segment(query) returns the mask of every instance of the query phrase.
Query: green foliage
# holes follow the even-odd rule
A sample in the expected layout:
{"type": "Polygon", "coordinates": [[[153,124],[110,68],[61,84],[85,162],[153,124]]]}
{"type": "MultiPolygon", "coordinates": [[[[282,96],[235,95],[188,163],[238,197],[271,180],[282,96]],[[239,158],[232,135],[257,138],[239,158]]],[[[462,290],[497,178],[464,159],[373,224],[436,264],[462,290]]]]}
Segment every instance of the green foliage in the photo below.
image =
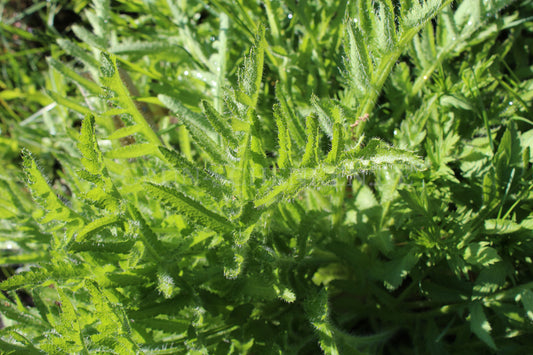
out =
{"type": "Polygon", "coordinates": [[[0,350],[10,353],[231,354],[518,353],[532,348],[533,292],[532,286],[533,135],[530,103],[533,96],[533,76],[524,48],[531,47],[531,1],[371,0],[343,1],[187,1],[63,1],[39,2],[19,14],[3,10],[0,32],[3,42],[1,91],[0,263],[4,276],[0,285],[0,350]],[[59,19],[66,8],[78,17],[61,32],[59,19]],[[34,32],[25,31],[34,13],[45,19],[34,32]]]}

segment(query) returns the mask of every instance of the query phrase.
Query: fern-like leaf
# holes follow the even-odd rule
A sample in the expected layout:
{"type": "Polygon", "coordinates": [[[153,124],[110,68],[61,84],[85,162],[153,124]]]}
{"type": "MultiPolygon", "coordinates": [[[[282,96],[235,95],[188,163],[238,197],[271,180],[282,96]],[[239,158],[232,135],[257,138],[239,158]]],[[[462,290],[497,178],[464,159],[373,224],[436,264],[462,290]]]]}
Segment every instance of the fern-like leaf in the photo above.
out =
{"type": "Polygon", "coordinates": [[[202,103],[205,115],[215,130],[220,136],[233,150],[237,147],[238,143],[230,126],[220,115],[215,108],[210,105],[207,101],[203,100],[202,103]]]}
{"type": "Polygon", "coordinates": [[[222,216],[215,213],[202,206],[199,202],[195,201],[176,190],[171,188],[151,183],[147,183],[146,186],[150,195],[166,203],[195,222],[214,230],[223,232],[234,229],[232,223],[222,216]]]}
{"type": "Polygon", "coordinates": [[[318,162],[318,147],[319,143],[318,126],[318,121],[315,115],[309,115],[306,120],[306,128],[307,142],[304,154],[301,163],[301,167],[311,167],[315,166],[318,162]]]}
{"type": "Polygon", "coordinates": [[[115,97],[118,106],[125,110],[134,120],[135,124],[139,125],[140,131],[149,142],[155,145],[160,145],[161,141],[155,132],[153,127],[148,123],[146,119],[136,106],[132,99],[128,90],[121,80],[114,55],[103,52],[101,56],[101,61],[102,65],[100,69],[102,75],[100,79],[105,86],[115,93],[115,97]]]}
{"type": "Polygon", "coordinates": [[[195,183],[204,190],[206,194],[220,199],[231,194],[231,190],[228,186],[228,182],[214,177],[215,173],[205,168],[203,169],[196,166],[174,151],[161,146],[159,149],[166,160],[178,171],[184,176],[190,177],[192,183],[195,183]]]}
{"type": "Polygon", "coordinates": [[[24,169],[29,187],[30,187],[33,197],[47,212],[42,222],[45,223],[52,221],[70,222],[76,220],[81,221],[81,219],[75,212],[65,205],[50,187],[41,173],[37,165],[30,152],[25,150],[23,151],[24,169]]]}

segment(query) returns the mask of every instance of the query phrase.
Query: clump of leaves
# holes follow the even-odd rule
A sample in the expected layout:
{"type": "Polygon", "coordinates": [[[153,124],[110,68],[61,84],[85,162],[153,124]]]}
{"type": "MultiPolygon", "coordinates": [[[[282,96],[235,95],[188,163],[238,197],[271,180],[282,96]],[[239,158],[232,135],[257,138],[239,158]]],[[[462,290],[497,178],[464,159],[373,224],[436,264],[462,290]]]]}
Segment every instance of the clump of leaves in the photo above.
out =
{"type": "MultiPolygon", "coordinates": [[[[47,126],[53,131],[47,151],[57,162],[55,170],[40,166],[41,152],[22,142],[24,183],[13,169],[1,176],[2,245],[10,245],[1,255],[2,265],[22,265],[0,285],[4,326],[0,331],[0,346],[8,351],[31,353],[86,353],[99,351],[115,353],[409,353],[413,352],[450,353],[495,350],[522,351],[529,348],[533,305],[531,278],[531,122],[528,117],[532,75],[511,52],[532,28],[507,1],[458,2],[436,0],[418,1],[287,2],[269,1],[261,4],[215,1],[208,7],[201,2],[136,2],[95,0],[84,16],[93,28],[72,27],[80,42],[60,37],[50,56],[47,95],[58,106],[47,126]]],[[[25,124],[41,128],[39,118],[25,124]]],[[[531,5],[523,3],[521,11],[531,11],[531,5]]]]}

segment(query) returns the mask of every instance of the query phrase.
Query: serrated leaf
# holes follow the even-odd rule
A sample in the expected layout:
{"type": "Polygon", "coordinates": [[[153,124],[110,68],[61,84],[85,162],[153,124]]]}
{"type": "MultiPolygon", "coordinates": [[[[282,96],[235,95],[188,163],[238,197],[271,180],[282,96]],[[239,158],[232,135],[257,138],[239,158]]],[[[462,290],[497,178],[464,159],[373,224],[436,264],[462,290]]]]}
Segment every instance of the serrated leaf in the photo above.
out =
{"type": "Polygon", "coordinates": [[[135,241],[126,241],[122,242],[71,242],[68,247],[70,251],[75,252],[87,252],[87,251],[99,253],[120,253],[124,254],[129,253],[132,249],[134,245],[135,241]]]}
{"type": "Polygon", "coordinates": [[[318,115],[320,126],[327,136],[331,139],[333,138],[333,125],[336,123],[342,123],[343,117],[342,109],[339,104],[331,100],[319,100],[314,94],[311,98],[311,102],[313,105],[318,115]]]}
{"type": "Polygon", "coordinates": [[[151,143],[155,145],[160,145],[161,142],[154,129],[139,110],[133,101],[129,91],[122,81],[116,62],[116,57],[113,55],[102,51],[100,60],[101,64],[100,69],[101,76],[100,80],[105,86],[115,93],[115,99],[117,103],[117,106],[124,110],[128,113],[139,128],[139,132],[151,143]]]}
{"type": "Polygon", "coordinates": [[[523,227],[519,224],[513,221],[505,219],[486,219],[485,222],[485,231],[489,234],[493,235],[506,234],[513,233],[519,231],[523,227]]]}
{"type": "Polygon", "coordinates": [[[95,82],[80,75],[73,70],[69,68],[61,62],[53,58],[48,58],[47,60],[50,65],[59,72],[71,80],[75,83],[80,85],[94,95],[99,96],[103,94],[103,91],[99,84],[95,83],[95,82]]]}
{"type": "Polygon", "coordinates": [[[330,355],[339,355],[340,353],[334,337],[334,329],[331,328],[328,318],[329,317],[328,294],[326,290],[322,289],[316,294],[308,297],[304,304],[304,308],[308,317],[310,322],[318,333],[320,347],[325,354],[330,355]]]}
{"type": "Polygon", "coordinates": [[[264,51],[266,46],[265,35],[265,30],[264,26],[260,24],[257,28],[254,44],[250,51],[249,56],[245,57],[244,66],[239,72],[238,78],[239,86],[239,90],[236,94],[246,98],[247,103],[244,103],[251,108],[255,108],[261,87],[261,83],[262,79],[264,62],[264,51]]]}
{"type": "Polygon", "coordinates": [[[198,202],[171,188],[151,183],[147,183],[145,186],[153,197],[160,199],[172,207],[176,208],[177,212],[181,213],[196,222],[214,230],[225,232],[234,228],[231,222],[225,218],[207,209],[198,202]]]}
{"type": "Polygon", "coordinates": [[[192,183],[197,184],[204,189],[206,193],[218,198],[223,198],[231,193],[231,189],[226,184],[229,182],[225,180],[220,181],[216,175],[211,171],[199,167],[190,162],[178,153],[174,151],[161,146],[158,148],[167,161],[174,166],[174,168],[182,174],[182,175],[190,177],[192,183]]]}
{"type": "Polygon", "coordinates": [[[185,124],[193,140],[210,158],[215,164],[225,165],[227,162],[225,157],[227,153],[211,138],[217,135],[212,129],[211,126],[205,117],[192,112],[177,100],[167,95],[159,95],[158,97],[163,104],[179,116],[185,124]]]}
{"type": "Polygon", "coordinates": [[[200,131],[212,138],[216,136],[215,132],[206,117],[193,111],[189,109],[181,102],[176,98],[166,95],[161,94],[157,96],[160,101],[164,105],[174,113],[188,128],[193,127],[198,131],[200,131]]]}
{"type": "Polygon", "coordinates": [[[175,282],[171,275],[168,272],[160,270],[157,274],[157,288],[159,292],[163,294],[164,298],[168,299],[172,298],[176,288],[175,282]]]}
{"type": "Polygon", "coordinates": [[[285,180],[279,184],[270,189],[265,195],[259,198],[254,201],[254,207],[267,206],[267,207],[277,202],[281,198],[292,198],[302,189],[309,183],[309,180],[313,178],[313,174],[310,172],[306,173],[305,168],[301,171],[297,171],[293,173],[285,180]]]}
{"type": "Polygon", "coordinates": [[[529,230],[533,230],[533,217],[529,217],[523,220],[522,220],[520,224],[521,228],[529,230]]]}
{"type": "Polygon", "coordinates": [[[167,41],[160,41],[157,40],[153,41],[140,41],[117,43],[110,47],[109,50],[111,52],[118,55],[145,55],[149,54],[154,55],[163,53],[174,54],[184,54],[188,55],[188,52],[181,46],[174,43],[170,43],[167,41]]]}
{"type": "Polygon", "coordinates": [[[27,180],[28,185],[34,198],[47,212],[47,213],[41,223],[46,223],[53,220],[58,221],[69,222],[78,218],[78,215],[64,204],[50,187],[41,173],[34,159],[29,151],[23,150],[24,170],[27,180]]]}
{"type": "Polygon", "coordinates": [[[140,132],[141,128],[140,127],[136,125],[131,125],[133,126],[127,126],[120,128],[107,137],[108,140],[113,140],[123,138],[134,134],[140,132]]]}
{"type": "Polygon", "coordinates": [[[373,64],[367,47],[368,44],[363,33],[357,24],[351,21],[347,23],[348,36],[346,38],[346,44],[345,44],[347,55],[345,62],[347,80],[352,83],[353,89],[361,93],[364,93],[365,89],[371,86],[373,75],[373,64]]]}
{"type": "Polygon", "coordinates": [[[43,264],[41,268],[32,267],[31,270],[18,274],[12,276],[8,279],[0,283],[0,289],[7,291],[18,289],[23,287],[28,288],[33,288],[50,280],[54,280],[56,282],[63,282],[70,279],[79,279],[85,277],[87,271],[83,265],[74,265],[64,262],[60,262],[52,264],[51,263],[43,264]]]}
{"type": "Polygon", "coordinates": [[[330,151],[327,156],[326,161],[327,163],[335,165],[340,160],[342,155],[344,151],[344,145],[343,128],[340,123],[335,123],[333,127],[333,131],[332,146],[330,151]]]}
{"type": "Polygon", "coordinates": [[[80,133],[79,141],[77,145],[83,157],[82,159],[82,163],[89,173],[95,175],[101,174],[103,169],[104,169],[102,155],[95,136],[94,121],[95,123],[94,116],[88,114],[83,121],[80,133]]]}
{"type": "Polygon", "coordinates": [[[470,314],[470,328],[473,333],[477,335],[479,339],[480,339],[491,348],[495,351],[497,349],[496,345],[490,333],[492,328],[483,310],[483,307],[481,303],[475,303],[469,306],[470,314]]]}
{"type": "Polygon", "coordinates": [[[383,0],[380,4],[380,19],[383,24],[383,30],[381,33],[385,36],[386,50],[388,51],[392,51],[396,45],[397,39],[395,20],[394,7],[391,0],[383,0]]]}
{"type": "Polygon", "coordinates": [[[279,168],[283,169],[292,166],[291,157],[291,142],[286,118],[280,109],[279,104],[274,105],[274,116],[276,120],[276,124],[278,129],[278,141],[279,149],[278,154],[279,156],[277,161],[279,168]]]}
{"type": "Polygon", "coordinates": [[[103,48],[107,47],[107,42],[106,40],[95,35],[82,26],[76,25],[72,25],[72,29],[75,35],[81,40],[92,47],[103,49],[103,48]]]}
{"type": "Polygon", "coordinates": [[[497,252],[497,250],[491,247],[487,246],[487,244],[483,242],[469,244],[465,249],[463,256],[465,261],[472,265],[480,266],[485,267],[498,262],[502,260],[501,259],[497,252]]]}
{"type": "Polygon", "coordinates": [[[521,293],[521,301],[524,308],[528,317],[532,322],[533,320],[533,293],[531,290],[527,289],[521,293]]]}
{"type": "Polygon", "coordinates": [[[238,142],[234,135],[234,134],[228,122],[223,119],[221,115],[217,112],[215,108],[210,105],[207,101],[203,100],[202,99],[202,103],[205,115],[213,127],[215,131],[219,134],[222,139],[227,142],[230,147],[234,149],[238,146],[238,142]]]}
{"type": "Polygon", "coordinates": [[[95,233],[102,229],[111,225],[115,225],[121,221],[120,217],[113,215],[109,215],[97,219],[86,225],[79,231],[76,237],[76,242],[81,242],[86,239],[88,235],[95,233]]]}
{"type": "Polygon", "coordinates": [[[387,288],[394,290],[400,286],[404,278],[408,276],[410,271],[417,263],[420,257],[420,255],[412,248],[408,253],[402,256],[398,257],[384,265],[383,276],[384,281],[387,288]]]}
{"type": "Polygon", "coordinates": [[[60,105],[61,105],[84,115],[91,115],[92,111],[88,108],[79,104],[79,103],[75,101],[68,98],[63,97],[57,93],[52,91],[47,90],[46,93],[53,100],[60,105]]]}
{"type": "Polygon", "coordinates": [[[83,336],[81,334],[81,327],[79,318],[75,309],[70,300],[62,289],[58,289],[59,298],[61,303],[60,319],[58,321],[54,321],[54,327],[56,332],[50,334],[46,341],[47,345],[51,345],[52,347],[57,347],[64,352],[87,352],[84,342],[83,336]]]}
{"type": "Polygon", "coordinates": [[[305,150],[300,166],[303,167],[311,167],[315,166],[318,162],[318,146],[319,142],[318,129],[318,121],[315,115],[309,115],[306,120],[306,134],[308,139],[306,145],[305,150]]]}
{"type": "Polygon", "coordinates": [[[278,105],[273,108],[278,111],[278,115],[282,115],[286,119],[287,123],[288,132],[290,132],[290,138],[294,139],[296,145],[296,149],[302,149],[305,145],[306,141],[306,137],[304,129],[301,124],[299,119],[294,112],[289,102],[290,96],[287,95],[281,87],[279,84],[276,88],[275,94],[278,101],[278,105]]]}
{"type": "Polygon", "coordinates": [[[139,234],[144,246],[152,255],[157,261],[164,254],[164,250],[159,239],[150,226],[147,222],[143,215],[139,212],[137,208],[130,204],[128,207],[128,211],[131,217],[135,222],[139,230],[139,234]]]}
{"type": "Polygon", "coordinates": [[[470,102],[469,102],[463,97],[456,94],[457,95],[443,95],[440,99],[440,104],[444,106],[451,106],[453,107],[471,111],[473,108],[470,102]]]}
{"type": "Polygon", "coordinates": [[[351,163],[348,159],[345,163],[347,169],[354,169],[358,166],[360,169],[371,170],[374,168],[383,166],[396,165],[401,167],[421,169],[424,165],[424,163],[418,156],[407,150],[393,147],[378,139],[372,139],[368,144],[358,151],[354,153],[350,153],[355,159],[357,164],[351,163]]]}
{"type": "Polygon", "coordinates": [[[116,159],[129,159],[136,158],[148,155],[154,155],[155,152],[159,153],[158,146],[151,143],[138,143],[136,144],[128,145],[116,148],[105,153],[105,158],[116,159]]]}
{"type": "Polygon", "coordinates": [[[500,262],[495,264],[488,266],[482,269],[475,281],[475,283],[472,289],[472,300],[481,299],[489,295],[493,294],[499,290],[505,285],[506,279],[509,274],[509,270],[507,268],[505,263],[500,262]]]}
{"type": "Polygon", "coordinates": [[[76,59],[80,60],[88,66],[92,68],[97,69],[99,65],[98,61],[93,56],[83,49],[80,45],[67,39],[61,38],[57,40],[58,45],[67,53],[76,59]]]}

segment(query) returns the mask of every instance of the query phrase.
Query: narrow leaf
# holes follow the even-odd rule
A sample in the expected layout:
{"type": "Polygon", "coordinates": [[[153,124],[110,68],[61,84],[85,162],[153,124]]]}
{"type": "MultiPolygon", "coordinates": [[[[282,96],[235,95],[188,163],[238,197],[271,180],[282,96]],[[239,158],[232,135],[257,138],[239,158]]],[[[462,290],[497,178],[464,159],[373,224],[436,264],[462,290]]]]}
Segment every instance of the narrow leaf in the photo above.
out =
{"type": "Polygon", "coordinates": [[[279,108],[279,114],[286,118],[287,122],[287,126],[290,133],[290,137],[295,140],[296,145],[297,149],[302,149],[305,145],[306,141],[306,137],[304,129],[302,126],[300,121],[294,112],[289,104],[288,97],[289,97],[283,90],[279,84],[276,88],[276,97],[279,103],[278,110],[279,108]]]}
{"type": "Polygon", "coordinates": [[[54,58],[48,58],[47,60],[50,65],[60,73],[70,79],[75,83],[80,85],[86,89],[94,95],[98,96],[103,94],[103,90],[97,83],[78,74],[73,70],[69,68],[64,64],[54,58]]]}
{"type": "Polygon", "coordinates": [[[486,267],[497,262],[501,261],[501,257],[498,255],[497,250],[488,246],[483,242],[469,244],[464,252],[464,260],[471,264],[486,267]]]}
{"type": "Polygon", "coordinates": [[[221,116],[216,110],[215,108],[210,105],[207,101],[203,100],[202,99],[202,103],[205,115],[215,130],[220,136],[223,140],[227,142],[229,146],[233,149],[237,147],[238,143],[230,126],[221,116]]]}
{"type": "Polygon", "coordinates": [[[82,163],[89,173],[95,175],[101,174],[104,167],[103,164],[102,154],[98,146],[97,140],[95,136],[94,119],[94,115],[87,115],[83,121],[80,133],[79,141],[77,145],[83,157],[82,159],[82,163]]]}
{"type": "Polygon", "coordinates": [[[335,123],[333,127],[333,133],[332,146],[330,151],[327,156],[326,161],[330,164],[336,164],[340,159],[344,150],[344,145],[343,128],[340,123],[335,123]]]}
{"type": "Polygon", "coordinates": [[[23,153],[24,167],[24,171],[26,175],[28,185],[32,193],[32,195],[41,206],[49,212],[47,214],[42,222],[45,223],[54,220],[67,222],[72,220],[78,218],[77,214],[68,208],[58,197],[48,184],[38,168],[36,163],[29,151],[24,150],[23,153]]]}
{"type": "Polygon", "coordinates": [[[347,25],[348,36],[347,37],[345,46],[346,46],[347,57],[345,61],[345,66],[347,69],[348,80],[352,82],[355,87],[354,89],[359,92],[363,93],[366,89],[371,86],[373,75],[373,64],[367,47],[368,43],[358,25],[350,21],[347,25]]]}
{"type": "Polygon", "coordinates": [[[388,51],[392,51],[397,41],[395,22],[394,7],[391,0],[382,0],[380,3],[380,17],[383,22],[384,28],[383,34],[386,38],[386,48],[388,51]]]}
{"type": "Polygon", "coordinates": [[[114,55],[102,52],[101,57],[101,62],[102,64],[100,68],[102,83],[116,94],[117,105],[131,115],[134,122],[139,126],[140,131],[149,142],[155,145],[160,145],[161,142],[154,129],[136,106],[132,99],[129,91],[122,81],[116,62],[116,58],[114,55]]]}
{"type": "Polygon", "coordinates": [[[504,219],[486,219],[485,222],[485,229],[488,234],[507,234],[516,232],[522,229],[522,225],[510,220],[504,219]]]}
{"type": "Polygon", "coordinates": [[[62,49],[70,55],[75,58],[82,61],[83,63],[92,68],[97,69],[99,65],[98,61],[90,54],[86,51],[78,44],[66,39],[61,38],[56,41],[62,49]]]}
{"type": "Polygon", "coordinates": [[[109,215],[97,219],[84,226],[78,233],[76,237],[76,242],[81,242],[85,240],[90,234],[93,234],[111,225],[115,225],[121,221],[120,217],[113,215],[109,215]]]}
{"type": "Polygon", "coordinates": [[[68,98],[63,97],[59,94],[55,92],[46,90],[46,94],[53,100],[57,103],[70,109],[84,115],[88,115],[92,114],[92,111],[88,108],[79,104],[79,103],[75,101],[68,98]]]}
{"type": "Polygon", "coordinates": [[[497,349],[496,345],[490,334],[492,328],[486,317],[481,303],[475,303],[469,307],[470,313],[470,327],[473,333],[477,335],[481,340],[491,348],[495,351],[497,349]]]}
{"type": "Polygon", "coordinates": [[[180,192],[165,186],[158,185],[151,183],[147,183],[146,186],[150,194],[159,199],[194,221],[200,224],[217,231],[225,231],[233,229],[232,223],[225,218],[207,209],[198,202],[191,199],[180,192]]]}
{"type": "Polygon", "coordinates": [[[190,177],[192,183],[196,183],[204,189],[207,194],[220,199],[231,193],[229,187],[225,185],[226,180],[221,181],[214,176],[214,173],[204,168],[203,169],[193,164],[176,152],[161,146],[159,148],[165,159],[177,169],[182,175],[190,177]]]}
{"type": "Polygon", "coordinates": [[[132,126],[127,126],[120,128],[107,137],[108,140],[113,140],[123,138],[134,134],[140,132],[141,128],[139,126],[135,125],[130,125],[132,126]]]}
{"type": "Polygon", "coordinates": [[[311,167],[315,166],[318,162],[318,124],[317,119],[315,115],[309,115],[306,120],[306,134],[308,139],[306,144],[305,151],[301,163],[301,167],[311,167]]]}
{"type": "Polygon", "coordinates": [[[522,292],[521,297],[521,301],[524,308],[528,317],[532,322],[533,320],[533,293],[531,290],[527,289],[522,292]]]}
{"type": "Polygon", "coordinates": [[[95,35],[88,30],[84,27],[77,25],[73,25],[72,29],[75,35],[81,40],[92,47],[103,49],[103,48],[107,47],[107,42],[106,40],[95,35]]]}
{"type": "Polygon", "coordinates": [[[292,166],[291,159],[291,142],[288,129],[287,120],[285,116],[281,110],[279,104],[274,105],[274,115],[276,120],[276,124],[278,129],[278,134],[279,156],[277,161],[279,168],[283,169],[292,166]]]}
{"type": "Polygon", "coordinates": [[[135,144],[123,146],[112,150],[105,153],[105,158],[120,159],[129,159],[136,158],[147,155],[152,155],[159,151],[157,146],[151,143],[138,143],[140,144],[135,144]]]}

